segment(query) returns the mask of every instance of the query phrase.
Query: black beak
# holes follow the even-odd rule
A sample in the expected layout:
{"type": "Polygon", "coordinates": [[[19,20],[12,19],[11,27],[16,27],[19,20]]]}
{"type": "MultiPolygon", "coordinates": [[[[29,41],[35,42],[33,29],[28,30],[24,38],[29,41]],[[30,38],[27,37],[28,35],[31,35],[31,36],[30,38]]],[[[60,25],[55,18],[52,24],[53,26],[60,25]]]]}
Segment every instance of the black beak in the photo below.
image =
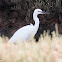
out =
{"type": "Polygon", "coordinates": [[[50,13],[43,11],[40,13],[45,14],[50,14],[50,13]]]}

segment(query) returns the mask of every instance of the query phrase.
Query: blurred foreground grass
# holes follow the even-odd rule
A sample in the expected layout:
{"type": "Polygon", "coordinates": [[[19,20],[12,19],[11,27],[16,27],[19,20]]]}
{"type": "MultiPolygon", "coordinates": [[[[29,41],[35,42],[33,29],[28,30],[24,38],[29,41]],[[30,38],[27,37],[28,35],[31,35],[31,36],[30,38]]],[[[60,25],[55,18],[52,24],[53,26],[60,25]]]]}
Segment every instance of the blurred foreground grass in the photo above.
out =
{"type": "Polygon", "coordinates": [[[0,62],[62,62],[62,35],[58,34],[58,29],[56,24],[56,33],[55,31],[51,33],[53,34],[51,39],[51,36],[49,35],[49,31],[46,33],[45,31],[43,35],[41,35],[39,41],[36,43],[34,39],[31,39],[30,42],[19,43],[15,44],[11,43],[7,43],[9,39],[8,38],[3,36],[4,37],[0,37],[0,62]]]}

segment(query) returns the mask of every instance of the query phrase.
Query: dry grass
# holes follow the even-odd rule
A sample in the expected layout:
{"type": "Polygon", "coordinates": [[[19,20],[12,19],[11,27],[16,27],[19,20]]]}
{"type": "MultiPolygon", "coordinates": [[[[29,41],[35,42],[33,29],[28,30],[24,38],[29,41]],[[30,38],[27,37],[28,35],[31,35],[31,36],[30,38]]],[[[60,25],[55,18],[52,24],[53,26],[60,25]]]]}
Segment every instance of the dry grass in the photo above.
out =
{"type": "Polygon", "coordinates": [[[9,39],[8,38],[3,36],[4,37],[0,37],[0,62],[62,62],[62,35],[60,35],[59,36],[58,31],[56,26],[56,34],[54,30],[53,34],[52,32],[53,36],[52,38],[48,35],[49,34],[44,32],[44,34],[40,36],[40,38],[37,44],[34,39],[31,39],[30,42],[19,43],[15,44],[11,43],[7,43],[7,42],[9,39]]]}

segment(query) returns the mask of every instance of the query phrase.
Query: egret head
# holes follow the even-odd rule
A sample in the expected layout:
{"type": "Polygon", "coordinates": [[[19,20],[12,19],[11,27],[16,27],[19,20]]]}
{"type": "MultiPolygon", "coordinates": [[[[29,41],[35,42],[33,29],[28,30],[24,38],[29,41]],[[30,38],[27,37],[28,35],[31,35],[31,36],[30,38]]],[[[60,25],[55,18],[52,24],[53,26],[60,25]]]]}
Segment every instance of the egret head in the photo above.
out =
{"type": "Polygon", "coordinates": [[[35,8],[34,13],[38,15],[39,14],[50,14],[47,12],[43,11],[40,9],[36,9],[35,8]]]}

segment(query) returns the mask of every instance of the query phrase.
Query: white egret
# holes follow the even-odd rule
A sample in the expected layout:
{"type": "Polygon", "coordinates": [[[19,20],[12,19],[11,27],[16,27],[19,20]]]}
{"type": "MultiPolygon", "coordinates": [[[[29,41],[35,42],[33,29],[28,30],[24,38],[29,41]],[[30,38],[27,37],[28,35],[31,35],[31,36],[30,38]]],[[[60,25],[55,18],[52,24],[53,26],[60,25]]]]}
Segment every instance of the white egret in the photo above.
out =
{"type": "Polygon", "coordinates": [[[39,26],[39,18],[36,16],[39,14],[50,14],[47,12],[45,12],[40,9],[35,9],[33,15],[33,19],[35,23],[34,25],[32,24],[25,26],[16,31],[12,37],[10,38],[9,42],[17,43],[19,41],[25,42],[23,41],[28,40],[26,41],[30,40],[31,35],[32,36],[35,37],[33,36],[37,33],[39,26]]]}

